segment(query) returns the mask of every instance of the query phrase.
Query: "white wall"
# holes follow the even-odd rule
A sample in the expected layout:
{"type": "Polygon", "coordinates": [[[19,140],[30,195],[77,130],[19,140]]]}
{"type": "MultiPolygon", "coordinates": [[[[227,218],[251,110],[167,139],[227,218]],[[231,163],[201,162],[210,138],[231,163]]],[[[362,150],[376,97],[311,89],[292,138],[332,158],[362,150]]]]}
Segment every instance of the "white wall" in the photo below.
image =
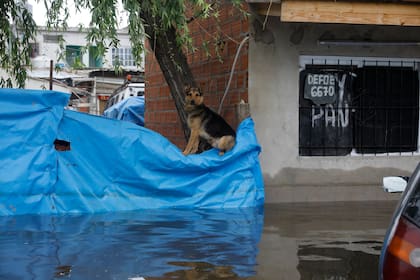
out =
{"type": "Polygon", "coordinates": [[[323,37],[359,40],[367,39],[378,40],[411,40],[420,41],[420,28],[400,27],[391,27],[350,25],[281,23],[278,17],[269,19],[267,29],[273,33],[275,40],[275,44],[267,44],[250,39],[249,54],[249,100],[251,114],[256,124],[256,132],[262,148],[261,161],[266,186],[315,186],[380,185],[383,176],[389,175],[408,174],[414,169],[420,158],[419,156],[353,156],[305,157],[299,156],[299,111],[299,58],[303,55],[378,57],[420,58],[420,47],[354,47],[344,46],[336,47],[318,46],[317,40],[323,37]]]}
{"type": "MultiPolygon", "coordinates": [[[[40,45],[39,54],[48,56],[52,60],[56,61],[61,51],[58,44],[54,43],[44,42],[43,34],[56,35],[62,35],[65,41],[65,46],[67,45],[86,46],[86,32],[80,32],[78,28],[73,28],[69,27],[67,31],[59,32],[52,31],[48,31],[42,28],[38,32],[36,38],[36,42],[40,45]]],[[[123,30],[119,30],[118,37],[120,41],[120,45],[119,48],[131,48],[129,37],[127,32],[123,30]]],[[[103,68],[112,68],[112,54],[110,49],[105,55],[103,62],[104,63],[103,68]]],[[[139,67],[123,67],[127,70],[144,71],[144,57],[143,58],[143,64],[139,67]]],[[[88,66],[89,64],[89,54],[87,51],[83,56],[83,63],[88,66]]],[[[65,55],[63,60],[58,62],[65,62],[65,55]]]]}

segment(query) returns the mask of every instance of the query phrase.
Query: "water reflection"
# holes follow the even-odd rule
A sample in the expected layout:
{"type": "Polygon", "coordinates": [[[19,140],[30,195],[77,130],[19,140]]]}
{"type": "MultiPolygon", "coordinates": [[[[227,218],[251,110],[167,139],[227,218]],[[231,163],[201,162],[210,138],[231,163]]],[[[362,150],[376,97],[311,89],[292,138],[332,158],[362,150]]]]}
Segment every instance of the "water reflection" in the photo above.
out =
{"type": "Polygon", "coordinates": [[[146,279],[153,280],[175,279],[192,280],[198,280],[203,279],[210,280],[223,279],[228,280],[241,279],[241,277],[234,271],[234,267],[230,266],[219,266],[204,262],[171,262],[172,265],[180,266],[180,269],[166,273],[160,277],[150,277],[146,279]]]}
{"type": "Polygon", "coordinates": [[[333,280],[343,279],[350,280],[370,280],[378,278],[378,264],[380,252],[385,232],[395,207],[396,202],[392,201],[386,202],[368,202],[307,203],[296,203],[276,205],[266,205],[265,214],[264,230],[259,246],[257,279],[270,279],[333,280]]]}
{"type": "Polygon", "coordinates": [[[137,212],[71,216],[32,216],[0,217],[0,279],[161,279],[239,279],[255,275],[256,258],[263,224],[263,208],[255,209],[205,210],[196,211],[190,210],[152,210],[137,212]]]}
{"type": "Polygon", "coordinates": [[[304,280],[308,279],[315,280],[319,279],[320,280],[328,279],[332,280],[339,279],[378,279],[378,273],[376,268],[378,267],[378,255],[369,253],[363,251],[346,249],[336,245],[324,247],[319,244],[312,246],[303,246],[298,250],[299,262],[298,269],[300,273],[300,279],[304,280]]]}

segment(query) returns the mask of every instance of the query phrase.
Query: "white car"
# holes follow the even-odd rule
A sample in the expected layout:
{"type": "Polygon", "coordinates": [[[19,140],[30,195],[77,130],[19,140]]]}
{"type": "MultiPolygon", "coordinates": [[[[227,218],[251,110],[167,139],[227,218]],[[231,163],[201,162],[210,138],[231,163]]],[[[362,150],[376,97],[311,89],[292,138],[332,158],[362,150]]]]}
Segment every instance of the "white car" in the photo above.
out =
{"type": "Polygon", "coordinates": [[[105,107],[105,110],[114,105],[130,97],[143,96],[144,96],[145,86],[146,85],[142,82],[143,83],[126,83],[122,86],[115,90],[114,92],[109,99],[105,107]]]}

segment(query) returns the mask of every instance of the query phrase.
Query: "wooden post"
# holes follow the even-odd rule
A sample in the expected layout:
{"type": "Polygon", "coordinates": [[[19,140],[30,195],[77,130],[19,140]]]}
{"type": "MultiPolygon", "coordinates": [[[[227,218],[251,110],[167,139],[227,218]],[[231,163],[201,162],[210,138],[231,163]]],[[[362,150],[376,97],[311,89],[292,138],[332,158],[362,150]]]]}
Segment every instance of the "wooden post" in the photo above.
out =
{"type": "Polygon", "coordinates": [[[245,118],[250,117],[250,111],[249,104],[244,102],[242,99],[241,102],[237,104],[235,104],[235,118],[236,124],[234,125],[238,126],[245,118]]]}

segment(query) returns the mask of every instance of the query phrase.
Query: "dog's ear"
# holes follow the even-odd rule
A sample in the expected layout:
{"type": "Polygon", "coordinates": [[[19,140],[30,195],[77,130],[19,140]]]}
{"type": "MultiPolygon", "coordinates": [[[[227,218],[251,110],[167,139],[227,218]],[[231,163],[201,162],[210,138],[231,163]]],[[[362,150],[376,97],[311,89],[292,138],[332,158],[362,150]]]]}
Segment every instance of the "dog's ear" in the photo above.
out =
{"type": "Polygon", "coordinates": [[[191,89],[191,85],[185,84],[184,85],[184,93],[187,94],[191,89]]]}

